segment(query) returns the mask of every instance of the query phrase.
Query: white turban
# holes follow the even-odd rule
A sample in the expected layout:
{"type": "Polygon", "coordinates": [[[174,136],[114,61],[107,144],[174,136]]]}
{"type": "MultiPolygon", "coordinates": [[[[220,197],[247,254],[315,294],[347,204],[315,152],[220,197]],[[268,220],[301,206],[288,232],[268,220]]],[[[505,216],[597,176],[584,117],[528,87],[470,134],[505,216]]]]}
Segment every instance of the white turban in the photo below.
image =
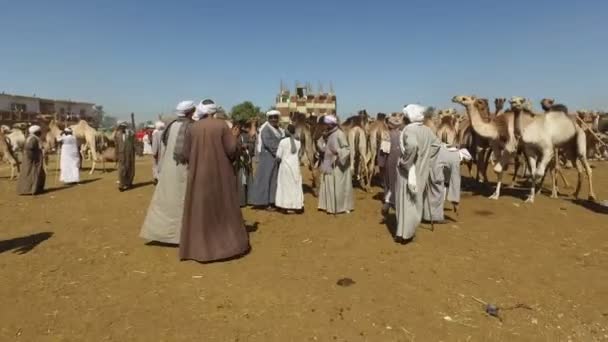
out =
{"type": "Polygon", "coordinates": [[[217,106],[215,103],[207,104],[203,104],[202,100],[196,107],[196,111],[193,116],[193,119],[197,121],[207,115],[212,115],[216,113],[217,111],[217,106]]]}
{"type": "Polygon", "coordinates": [[[184,117],[186,114],[188,112],[195,108],[195,105],[193,101],[181,101],[176,107],[176,114],[181,117],[184,117]]]}
{"type": "Polygon", "coordinates": [[[325,124],[334,125],[336,125],[338,122],[337,117],[333,115],[326,115],[323,120],[325,124]]]}
{"type": "Polygon", "coordinates": [[[424,121],[424,114],[427,109],[427,108],[420,105],[414,104],[409,104],[403,108],[403,112],[407,118],[408,118],[411,123],[420,123],[424,121]]]}
{"type": "Polygon", "coordinates": [[[65,128],[64,131],[66,133],[71,133],[74,131],[72,129],[68,127],[69,128],[65,128]]]}
{"type": "Polygon", "coordinates": [[[266,115],[267,117],[272,116],[280,116],[280,111],[276,110],[271,110],[266,113],[266,115]]]}
{"type": "Polygon", "coordinates": [[[161,121],[157,121],[155,124],[155,128],[158,130],[160,130],[164,128],[165,127],[165,123],[161,121]]]}
{"type": "Polygon", "coordinates": [[[34,125],[30,126],[28,130],[30,134],[34,134],[41,131],[41,127],[37,125],[34,125]]]}
{"type": "Polygon", "coordinates": [[[122,126],[127,127],[128,125],[127,121],[121,120],[117,122],[117,126],[122,126]]]}
{"type": "Polygon", "coordinates": [[[460,157],[461,161],[465,160],[466,161],[472,160],[472,156],[466,148],[461,148],[463,149],[458,150],[460,157]]]}

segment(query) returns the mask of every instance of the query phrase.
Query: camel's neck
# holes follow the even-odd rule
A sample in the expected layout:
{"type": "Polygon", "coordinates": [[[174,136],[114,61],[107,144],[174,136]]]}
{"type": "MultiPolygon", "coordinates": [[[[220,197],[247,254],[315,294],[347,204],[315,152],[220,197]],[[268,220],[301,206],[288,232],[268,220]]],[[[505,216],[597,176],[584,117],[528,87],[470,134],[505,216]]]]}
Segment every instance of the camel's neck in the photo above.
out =
{"type": "Polygon", "coordinates": [[[522,135],[523,130],[524,130],[527,125],[528,122],[533,118],[532,114],[524,110],[513,110],[514,116],[514,132],[515,136],[519,139],[522,135]]]}
{"type": "Polygon", "coordinates": [[[472,126],[476,133],[485,138],[490,139],[497,139],[499,135],[496,127],[493,122],[486,122],[482,119],[481,115],[478,110],[474,105],[467,105],[467,113],[472,126]]]}

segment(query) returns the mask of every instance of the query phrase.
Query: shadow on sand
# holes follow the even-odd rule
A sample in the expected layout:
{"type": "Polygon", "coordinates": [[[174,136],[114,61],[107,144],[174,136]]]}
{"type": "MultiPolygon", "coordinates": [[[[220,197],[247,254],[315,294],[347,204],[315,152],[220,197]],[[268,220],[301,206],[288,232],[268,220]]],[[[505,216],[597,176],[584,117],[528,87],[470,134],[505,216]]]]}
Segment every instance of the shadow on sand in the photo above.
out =
{"type": "Polygon", "coordinates": [[[575,204],[583,207],[595,213],[604,214],[608,214],[608,206],[595,202],[589,200],[584,200],[576,199],[570,201],[575,204]]]}
{"type": "Polygon", "coordinates": [[[95,182],[101,179],[102,178],[93,178],[95,179],[91,179],[83,180],[76,184],[68,184],[58,187],[51,188],[47,189],[45,189],[44,193],[51,193],[68,189],[81,185],[84,185],[95,182]]]}
{"type": "Polygon", "coordinates": [[[27,236],[6,240],[0,240],[0,253],[6,252],[10,250],[14,250],[13,253],[18,254],[26,254],[32,250],[41,243],[50,238],[54,234],[51,232],[43,232],[27,236]]]}

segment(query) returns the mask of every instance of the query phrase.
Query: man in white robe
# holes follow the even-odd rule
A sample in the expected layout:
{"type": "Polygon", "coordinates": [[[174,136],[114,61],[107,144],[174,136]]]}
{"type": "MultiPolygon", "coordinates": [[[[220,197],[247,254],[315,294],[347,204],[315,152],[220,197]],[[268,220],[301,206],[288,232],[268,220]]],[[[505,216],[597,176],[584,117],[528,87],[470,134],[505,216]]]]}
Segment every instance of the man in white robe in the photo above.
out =
{"type": "Polygon", "coordinates": [[[155,129],[152,134],[152,155],[154,159],[153,166],[153,172],[154,184],[157,184],[161,168],[161,165],[160,161],[164,153],[165,147],[162,141],[162,137],[165,126],[164,122],[160,121],[155,123],[155,129]]]}
{"type": "Polygon", "coordinates": [[[71,128],[66,128],[61,136],[57,140],[61,143],[60,166],[60,181],[67,184],[75,183],[79,183],[79,175],[80,155],[77,140],[74,136],[71,128]]]}
{"type": "Polygon", "coordinates": [[[421,221],[423,213],[423,195],[426,189],[431,167],[434,163],[441,145],[440,141],[429,127],[423,125],[425,114],[428,110],[424,107],[412,104],[405,107],[403,111],[410,123],[404,128],[399,139],[401,154],[398,164],[398,172],[395,198],[396,204],[397,227],[395,239],[397,243],[405,244],[413,240],[416,229],[421,221]]]}
{"type": "Polygon", "coordinates": [[[303,210],[303,198],[302,177],[300,167],[300,163],[299,154],[301,146],[300,141],[295,136],[295,125],[289,125],[287,129],[287,137],[282,139],[279,144],[277,152],[277,159],[279,162],[279,166],[277,188],[275,205],[279,208],[285,209],[289,212],[293,210],[303,210]]]}
{"type": "Polygon", "coordinates": [[[317,146],[324,156],[320,164],[321,180],[319,192],[319,201],[318,208],[330,214],[349,213],[354,209],[354,199],[352,183],[352,172],[350,156],[350,149],[347,138],[343,131],[338,126],[337,118],[332,115],[326,115],[323,120],[328,127],[326,138],[322,138],[317,142],[317,146]]]}
{"type": "Polygon", "coordinates": [[[463,160],[471,160],[471,154],[465,149],[458,149],[454,147],[442,144],[439,150],[438,155],[433,166],[432,165],[428,183],[428,190],[425,195],[423,206],[423,220],[440,223],[444,223],[444,202],[446,199],[453,204],[454,210],[456,214],[460,200],[461,177],[460,170],[460,165],[463,160]]]}
{"type": "Polygon", "coordinates": [[[172,244],[179,244],[180,238],[188,173],[187,164],[182,157],[184,136],[189,125],[193,122],[191,118],[195,110],[194,101],[184,101],[177,104],[176,111],[178,119],[171,122],[163,132],[162,137],[163,143],[166,147],[164,152],[159,161],[162,171],[159,176],[159,182],[156,188],[139,236],[150,241],[154,241],[172,244]]]}

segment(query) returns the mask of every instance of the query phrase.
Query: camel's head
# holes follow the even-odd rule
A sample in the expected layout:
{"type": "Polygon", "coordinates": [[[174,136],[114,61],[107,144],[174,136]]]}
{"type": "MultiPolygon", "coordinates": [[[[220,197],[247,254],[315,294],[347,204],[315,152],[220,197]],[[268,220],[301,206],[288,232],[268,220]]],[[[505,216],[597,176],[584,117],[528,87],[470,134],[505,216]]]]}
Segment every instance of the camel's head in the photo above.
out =
{"type": "Polygon", "coordinates": [[[475,101],[477,98],[474,96],[455,96],[452,98],[452,102],[457,103],[463,105],[463,106],[474,105],[475,101]]]}
{"type": "Polygon", "coordinates": [[[531,111],[531,105],[529,100],[523,97],[520,97],[516,96],[511,98],[509,102],[513,110],[524,110],[531,111]]]}
{"type": "Polygon", "coordinates": [[[506,98],[496,98],[494,101],[495,106],[498,111],[502,110],[504,107],[505,101],[506,103],[506,98]]]}
{"type": "Polygon", "coordinates": [[[449,108],[447,109],[439,110],[438,113],[438,117],[441,118],[450,116],[455,116],[456,114],[456,110],[453,108],[449,108]]]}
{"type": "Polygon", "coordinates": [[[479,98],[474,100],[474,106],[482,115],[487,116],[489,113],[489,100],[485,98],[479,98]]]}
{"type": "Polygon", "coordinates": [[[6,125],[2,125],[0,128],[0,132],[4,134],[6,134],[10,133],[11,129],[7,126],[6,125]]]}
{"type": "Polygon", "coordinates": [[[545,98],[541,100],[541,107],[542,107],[544,111],[549,111],[554,104],[555,103],[554,99],[549,98],[545,98]]]}

